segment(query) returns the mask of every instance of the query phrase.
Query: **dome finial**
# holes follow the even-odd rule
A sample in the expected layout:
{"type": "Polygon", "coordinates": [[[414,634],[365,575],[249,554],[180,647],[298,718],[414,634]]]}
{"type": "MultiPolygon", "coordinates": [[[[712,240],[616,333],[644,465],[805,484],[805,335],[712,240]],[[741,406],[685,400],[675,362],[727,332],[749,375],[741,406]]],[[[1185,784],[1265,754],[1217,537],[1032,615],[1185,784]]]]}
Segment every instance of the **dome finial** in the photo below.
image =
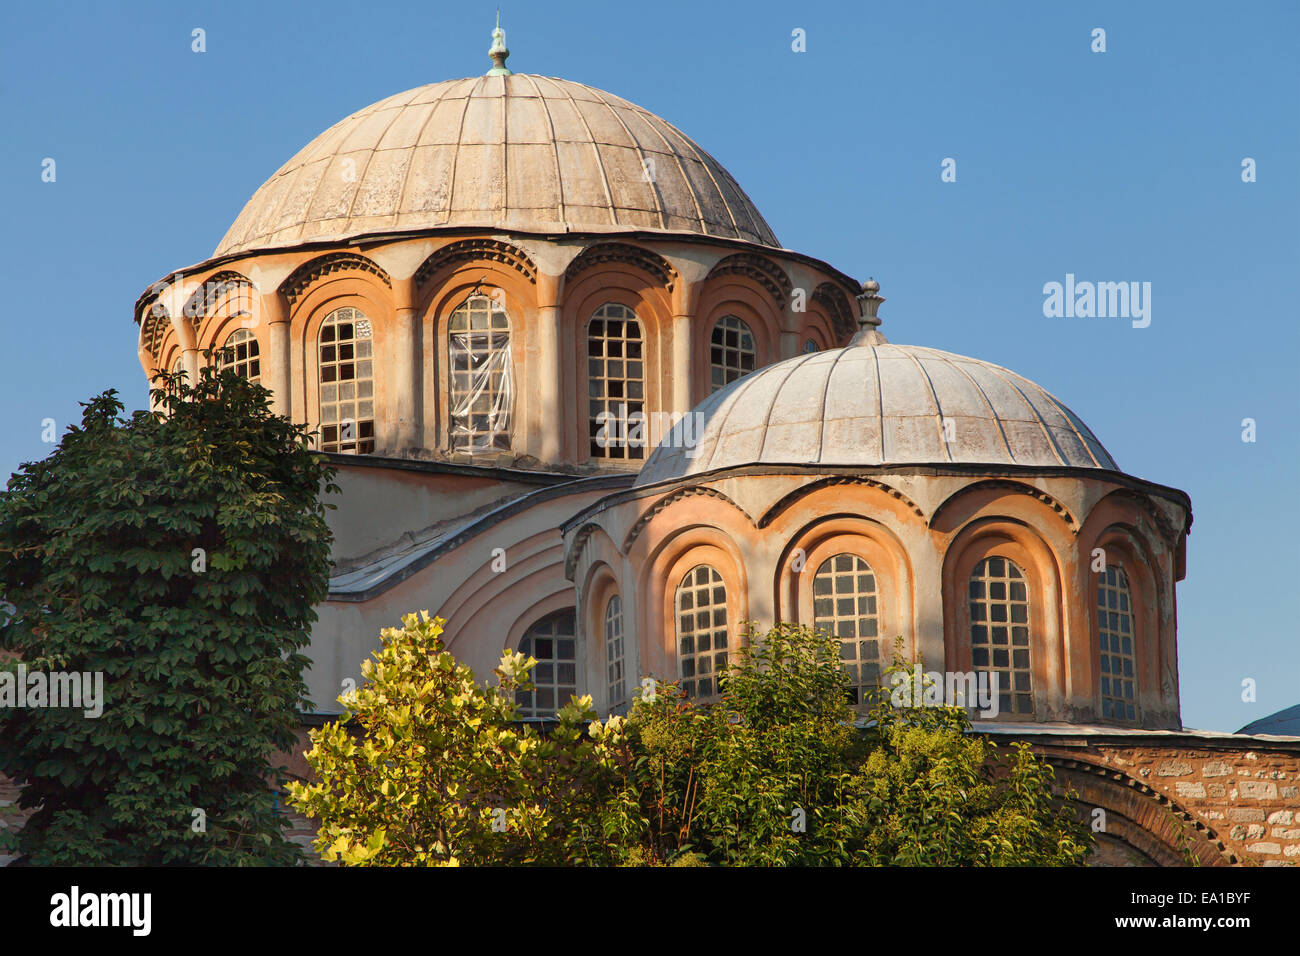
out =
{"type": "Polygon", "coordinates": [[[878,330],[881,320],[878,316],[878,309],[886,299],[879,295],[880,284],[870,277],[862,286],[857,298],[860,310],[859,330],[850,341],[850,345],[874,345],[886,342],[885,338],[878,330]]]}
{"type": "Polygon", "coordinates": [[[505,62],[510,52],[506,46],[505,37],[505,32],[500,25],[500,12],[498,7],[497,11],[496,26],[492,34],[492,45],[488,51],[494,65],[487,73],[488,76],[499,75],[507,76],[512,75],[512,71],[505,66],[505,62]]]}

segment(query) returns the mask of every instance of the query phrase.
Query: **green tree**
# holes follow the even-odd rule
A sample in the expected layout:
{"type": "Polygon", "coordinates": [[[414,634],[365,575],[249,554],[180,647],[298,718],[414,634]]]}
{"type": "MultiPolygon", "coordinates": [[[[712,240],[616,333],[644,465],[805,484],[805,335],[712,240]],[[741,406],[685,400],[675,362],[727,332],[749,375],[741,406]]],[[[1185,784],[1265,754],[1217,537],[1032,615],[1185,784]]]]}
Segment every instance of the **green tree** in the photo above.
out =
{"type": "Polygon", "coordinates": [[[82,672],[103,674],[103,713],[96,719],[74,709],[0,707],[0,770],[24,787],[20,805],[35,811],[15,838],[20,860],[35,864],[293,863],[301,854],[283,835],[275,795],[284,778],[272,755],[293,745],[301,711],[308,707],[302,673],[314,606],[327,595],[330,540],[321,493],[336,490],[328,461],[311,451],[306,430],[270,413],[266,389],[208,366],[192,388],[178,375],[164,375],[151,396],[157,410],[121,418],[122,406],[111,390],[85,403],[82,424],[70,427],[51,456],[22,466],[0,495],[0,592],[12,607],[0,629],[7,670],[82,672]]]}
{"type": "Polygon", "coordinates": [[[367,685],[344,700],[356,722],[354,734],[340,722],[314,734],[315,747],[308,756],[320,782],[293,788],[294,804],[323,823],[317,848],[343,863],[556,863],[613,865],[1066,865],[1080,862],[1089,850],[1088,833],[1051,794],[1052,770],[1024,746],[1003,752],[970,730],[964,712],[954,708],[898,709],[881,693],[864,727],[856,726],[837,640],[796,625],[780,624],[762,634],[749,630],[715,704],[699,705],[668,682],[637,698],[628,715],[593,721],[590,697],[571,701],[548,736],[514,725],[514,692],[527,684],[533,660],[506,652],[492,685],[481,685],[440,646],[441,622],[424,617],[384,632],[384,647],[366,667],[367,685]]]}
{"type": "Polygon", "coordinates": [[[533,864],[563,862],[563,833],[557,834],[554,803],[577,750],[581,722],[591,715],[589,697],[562,710],[558,733],[545,740],[528,726],[515,726],[515,691],[529,687],[528,673],[537,662],[518,653],[504,653],[492,684],[479,685],[472,672],[441,647],[442,621],[423,613],[404,617],[403,627],[383,630],[381,648],[362,664],[363,687],[339,698],[348,715],[311,733],[313,747],[306,755],[317,781],[289,784],[290,799],[299,810],[319,822],[317,848],[326,860],[355,865],[463,865],[505,863],[533,864]]]}

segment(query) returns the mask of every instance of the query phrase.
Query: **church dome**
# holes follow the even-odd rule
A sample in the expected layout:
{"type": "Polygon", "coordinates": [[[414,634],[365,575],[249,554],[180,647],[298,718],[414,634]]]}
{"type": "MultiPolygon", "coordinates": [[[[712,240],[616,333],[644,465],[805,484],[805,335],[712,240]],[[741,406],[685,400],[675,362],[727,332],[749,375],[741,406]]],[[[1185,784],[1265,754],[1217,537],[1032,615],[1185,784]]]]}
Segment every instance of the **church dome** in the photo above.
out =
{"type": "Polygon", "coordinates": [[[986,362],[930,348],[889,344],[879,332],[863,331],[847,347],[806,354],[770,365],[739,379],[699,404],[694,447],[687,448],[682,424],[675,425],[645,464],[636,482],[641,485],[747,464],[855,466],[939,464],[967,464],[1120,469],[1088,427],[1060,401],[1036,384],[1008,370],[986,362]]]}
{"type": "Polygon", "coordinates": [[[728,172],[715,159],[667,121],[619,97],[576,82],[533,75],[508,73],[434,83],[394,95],[347,117],[316,137],[254,193],[215,251],[215,257],[318,241],[341,241],[365,235],[434,229],[475,228],[547,234],[645,231],[739,240],[779,248],[771,228],[728,172]]]}

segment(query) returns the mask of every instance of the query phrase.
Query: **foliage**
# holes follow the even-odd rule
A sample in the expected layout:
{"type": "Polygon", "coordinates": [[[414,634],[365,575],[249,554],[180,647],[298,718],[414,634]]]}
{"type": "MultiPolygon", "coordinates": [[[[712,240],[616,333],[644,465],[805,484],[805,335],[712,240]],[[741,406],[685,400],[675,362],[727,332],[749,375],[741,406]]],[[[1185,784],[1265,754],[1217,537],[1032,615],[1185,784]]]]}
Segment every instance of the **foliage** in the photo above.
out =
{"type": "Polygon", "coordinates": [[[405,616],[402,627],[383,630],[381,648],[361,666],[365,685],[339,698],[359,732],[355,738],[345,719],[312,732],[313,748],[306,754],[319,782],[289,784],[290,799],[298,809],[321,823],[316,847],[327,860],[359,865],[442,865],[557,862],[551,854],[553,818],[542,800],[548,762],[576,741],[581,720],[589,715],[589,702],[562,710],[560,742],[543,740],[531,728],[514,726],[515,690],[529,686],[527,676],[535,661],[507,651],[496,671],[496,685],[478,685],[472,672],[441,647],[442,622],[424,614],[405,616]]]}
{"type": "Polygon", "coordinates": [[[482,685],[440,645],[442,622],[425,614],[383,634],[383,647],[366,667],[367,686],[343,699],[357,732],[337,723],[313,734],[314,748],[307,756],[320,782],[293,788],[294,805],[322,823],[318,847],[327,859],[359,864],[826,865],[1055,865],[1080,863],[1089,850],[1088,833],[1051,796],[1052,771],[1025,746],[1003,753],[982,737],[971,735],[964,712],[955,708],[896,709],[880,694],[864,728],[855,726],[837,640],[796,625],[779,624],[761,635],[749,630],[715,704],[697,705],[669,683],[635,699],[629,714],[581,725],[592,716],[590,697],[570,701],[547,737],[515,722],[514,693],[527,687],[533,660],[506,652],[491,684],[482,685]]]}
{"type": "Polygon", "coordinates": [[[151,396],[156,412],[137,411],[126,420],[113,390],[93,398],[48,458],[23,465],[0,495],[0,592],[13,608],[0,627],[0,648],[13,672],[20,658],[28,670],[103,673],[103,716],[89,719],[78,709],[0,707],[0,770],[25,787],[19,804],[36,810],[15,839],[20,860],[35,864],[228,864],[293,862],[301,853],[283,835],[275,797],[282,778],[272,755],[292,747],[307,691],[301,675],[314,606],[327,594],[330,539],[320,492],[336,490],[328,462],[310,450],[305,429],[269,412],[269,392],[232,372],[206,368],[192,388],[180,374],[163,376],[151,396]]]}

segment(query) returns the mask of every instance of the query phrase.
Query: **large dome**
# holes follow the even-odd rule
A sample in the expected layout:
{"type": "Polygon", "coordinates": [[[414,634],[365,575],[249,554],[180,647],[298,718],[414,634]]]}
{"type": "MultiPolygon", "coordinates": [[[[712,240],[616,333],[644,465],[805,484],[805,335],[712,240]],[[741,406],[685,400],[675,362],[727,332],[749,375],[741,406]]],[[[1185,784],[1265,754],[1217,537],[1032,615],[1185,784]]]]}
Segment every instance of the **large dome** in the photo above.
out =
{"type": "Polygon", "coordinates": [[[688,137],[659,117],[616,96],[578,83],[528,74],[482,76],[427,85],[389,97],[340,121],[313,140],[256,191],[214,252],[218,256],[316,241],[339,241],[367,234],[470,227],[540,233],[653,231],[741,240],[779,248],[779,242],[763,218],[727,171],[688,137]]]}
{"type": "Polygon", "coordinates": [[[860,466],[960,463],[1120,470],[1089,428],[1060,401],[1032,382],[1008,370],[979,360],[928,348],[889,344],[879,332],[861,332],[850,346],[791,358],[758,370],[715,393],[696,408],[704,423],[692,449],[683,447],[681,425],[675,426],[644,466],[636,482],[641,485],[747,464],[860,466]]]}

